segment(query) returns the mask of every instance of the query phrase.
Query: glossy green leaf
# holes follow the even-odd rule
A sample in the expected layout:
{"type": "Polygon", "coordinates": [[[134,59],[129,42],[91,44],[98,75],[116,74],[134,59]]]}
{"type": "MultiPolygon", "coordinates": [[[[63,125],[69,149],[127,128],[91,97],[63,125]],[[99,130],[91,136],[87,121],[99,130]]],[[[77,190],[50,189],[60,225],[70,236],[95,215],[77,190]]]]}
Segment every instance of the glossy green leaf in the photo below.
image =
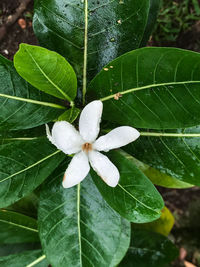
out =
{"type": "Polygon", "coordinates": [[[80,113],[80,109],[76,108],[77,107],[73,107],[69,109],[59,116],[58,121],[67,121],[71,123],[73,123],[77,118],[80,113]]]}
{"type": "Polygon", "coordinates": [[[20,75],[22,77],[31,84],[38,89],[56,97],[66,100],[71,101],[75,98],[77,89],[77,82],[75,73],[73,69],[69,63],[61,56],[55,52],[46,49],[41,47],[24,44],[20,44],[20,48],[18,52],[14,55],[14,65],[17,71],[20,75]]]}
{"type": "Polygon", "coordinates": [[[163,236],[155,233],[137,229],[132,235],[131,244],[126,256],[120,264],[119,267],[131,267],[135,266],[146,267],[155,267],[157,266],[162,267],[166,267],[166,265],[172,262],[178,255],[178,250],[173,244],[170,240],[163,236]]]}
{"type": "Polygon", "coordinates": [[[126,151],[149,165],[150,166],[157,169],[161,172],[165,174],[169,175],[181,181],[195,185],[200,186],[200,180],[199,176],[200,170],[200,126],[196,126],[198,127],[194,127],[183,129],[171,130],[163,132],[159,132],[157,131],[149,133],[144,132],[143,134],[146,134],[150,136],[142,136],[135,142],[126,147],[126,151]]]}
{"type": "Polygon", "coordinates": [[[43,138],[47,138],[46,137],[45,125],[41,125],[41,126],[29,129],[14,131],[16,130],[10,130],[0,131],[0,145],[3,145],[10,142],[17,141],[26,141],[35,140],[43,138]]]}
{"type": "Polygon", "coordinates": [[[22,141],[17,141],[13,142],[0,146],[0,159],[1,157],[0,166],[0,207],[5,207],[11,204],[21,198],[30,193],[45,180],[58,165],[64,159],[65,155],[53,147],[48,140],[44,139],[40,139],[36,140],[22,141]]]}
{"type": "Polygon", "coordinates": [[[133,224],[133,231],[137,231],[137,229],[147,230],[161,234],[165,236],[168,236],[171,231],[175,221],[174,217],[168,208],[165,206],[162,211],[161,217],[159,219],[154,221],[150,223],[140,224],[133,224]]]}
{"type": "Polygon", "coordinates": [[[61,183],[66,167],[66,163],[59,167],[44,185],[41,195],[39,210],[39,217],[38,221],[40,237],[45,254],[52,265],[61,267],[72,266],[77,267],[81,266],[86,267],[107,267],[116,266],[124,256],[128,248],[130,240],[130,224],[115,212],[110,207],[103,199],[93,183],[91,178],[87,177],[80,185],[68,189],[64,189],[61,183]]]}
{"type": "Polygon", "coordinates": [[[63,106],[52,103],[57,101],[56,99],[45,94],[37,90],[30,85],[21,78],[16,71],[14,67],[12,62],[0,56],[0,105],[1,109],[0,116],[0,130],[2,131],[25,129],[35,127],[56,119],[65,109],[63,106]]]}
{"type": "Polygon", "coordinates": [[[133,157],[132,158],[136,166],[150,179],[153,184],[161,186],[168,188],[174,188],[181,189],[193,187],[193,185],[181,181],[175,178],[157,170],[158,169],[153,168],[146,164],[140,161],[133,157]]]}
{"type": "Polygon", "coordinates": [[[39,239],[37,227],[37,221],[34,219],[30,217],[24,215],[17,212],[10,211],[5,209],[1,209],[0,212],[0,227],[3,231],[0,231],[0,244],[9,244],[18,243],[35,242],[39,242],[39,239]]]}
{"type": "Polygon", "coordinates": [[[37,219],[37,211],[39,199],[37,195],[34,193],[29,194],[31,195],[26,196],[18,201],[7,207],[6,206],[6,210],[8,210],[24,214],[25,215],[29,216],[33,218],[37,219]]]}
{"type": "Polygon", "coordinates": [[[200,70],[200,53],[173,48],[161,48],[149,47],[140,49],[127,53],[111,62],[96,76],[90,84],[90,97],[96,98],[101,98],[104,102],[104,108],[103,117],[104,119],[124,125],[129,125],[137,128],[166,129],[183,128],[200,124],[200,78],[199,74],[200,70]],[[120,93],[117,97],[115,93],[120,93]]]}
{"type": "Polygon", "coordinates": [[[146,26],[140,46],[145,46],[149,39],[150,35],[151,34],[156,22],[157,15],[159,10],[160,0],[150,0],[150,7],[148,15],[148,18],[146,26]]]}
{"type": "Polygon", "coordinates": [[[1,244],[0,247],[0,257],[7,256],[12,255],[10,254],[15,254],[25,252],[28,250],[34,250],[41,249],[41,245],[38,241],[37,243],[22,243],[6,244],[1,244]]]}
{"type": "Polygon", "coordinates": [[[58,52],[67,58],[74,68],[80,79],[85,75],[87,63],[87,75],[90,80],[103,66],[116,57],[126,52],[139,47],[144,35],[149,14],[150,4],[151,0],[140,1],[136,0],[128,0],[130,1],[118,0],[114,1],[110,0],[93,1],[67,0],[36,0],[35,6],[34,23],[34,31],[39,40],[41,45],[58,52]]]}
{"type": "Polygon", "coordinates": [[[48,267],[49,264],[43,255],[41,250],[31,250],[33,251],[28,251],[18,254],[13,254],[8,256],[0,257],[0,266],[3,267],[20,267],[24,266],[29,267],[33,266],[40,267],[48,267]],[[33,263],[35,262],[35,264],[33,265],[29,265],[33,263]],[[38,260],[39,262],[37,263],[36,261],[38,260]]]}
{"type": "Polygon", "coordinates": [[[99,190],[105,199],[113,209],[117,211],[120,215],[132,222],[140,223],[149,222],[159,218],[161,214],[161,210],[164,206],[162,198],[156,189],[146,176],[138,169],[130,157],[126,154],[121,152],[114,151],[107,154],[111,160],[117,167],[120,173],[120,180],[118,186],[114,188],[107,186],[95,172],[91,170],[91,174],[96,185],[99,190]]]}

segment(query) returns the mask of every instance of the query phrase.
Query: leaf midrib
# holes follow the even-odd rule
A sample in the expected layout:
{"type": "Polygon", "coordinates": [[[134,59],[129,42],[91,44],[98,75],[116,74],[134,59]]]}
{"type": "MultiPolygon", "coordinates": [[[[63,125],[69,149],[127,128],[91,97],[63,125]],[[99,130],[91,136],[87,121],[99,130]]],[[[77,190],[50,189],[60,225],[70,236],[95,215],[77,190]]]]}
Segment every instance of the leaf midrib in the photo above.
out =
{"type": "Polygon", "coordinates": [[[3,141],[1,142],[6,141],[29,141],[36,140],[44,138],[47,138],[45,136],[41,136],[39,137],[19,137],[5,138],[0,138],[0,141],[3,141]]]}
{"type": "MultiPolygon", "coordinates": [[[[39,233],[37,232],[39,231],[35,228],[32,228],[24,225],[15,223],[7,220],[0,219],[0,222],[11,225],[16,227],[23,228],[23,229],[35,232],[39,233]]],[[[3,211],[1,212],[5,212],[7,211],[3,211]]]]}
{"type": "Polygon", "coordinates": [[[49,82],[51,84],[66,98],[70,103],[72,100],[64,91],[63,93],[63,90],[56,85],[46,74],[39,65],[30,52],[30,51],[25,48],[26,52],[29,54],[36,66],[40,70],[43,75],[49,82]]]}
{"type": "Polygon", "coordinates": [[[37,100],[24,98],[10,95],[4,94],[0,94],[0,97],[8,98],[11,99],[24,102],[40,105],[46,106],[54,108],[63,109],[65,109],[65,107],[60,105],[48,102],[39,101],[37,100]]]}
{"type": "Polygon", "coordinates": [[[41,256],[29,264],[25,266],[27,267],[31,267],[34,266],[45,259],[46,257],[46,255],[43,255],[41,256]]]}
{"type": "Polygon", "coordinates": [[[120,184],[117,185],[127,194],[137,202],[139,203],[146,208],[150,210],[151,210],[157,214],[159,214],[161,213],[157,211],[148,206],[139,200],[135,197],[128,191],[120,184]]]}
{"type": "Polygon", "coordinates": [[[85,104],[85,99],[87,84],[87,57],[88,41],[88,0],[85,0],[84,3],[85,3],[84,16],[85,23],[84,40],[84,54],[83,71],[83,87],[82,91],[83,97],[83,104],[85,104]]]}
{"type": "MultiPolygon", "coordinates": [[[[191,84],[195,83],[193,84],[199,83],[200,85],[200,81],[182,81],[180,82],[172,82],[164,83],[152,84],[140,87],[137,87],[129,89],[119,92],[118,93],[118,94],[123,95],[130,93],[132,93],[136,91],[144,90],[145,89],[149,89],[153,87],[167,86],[174,85],[180,85],[191,84]]],[[[102,101],[102,102],[107,100],[114,99],[114,98],[116,95],[116,93],[111,95],[98,99],[102,101]]]]}
{"type": "Polygon", "coordinates": [[[140,132],[140,136],[158,137],[172,137],[179,138],[177,137],[182,138],[187,138],[196,137],[200,137],[200,133],[173,133],[157,132],[140,132]]]}
{"type": "Polygon", "coordinates": [[[80,191],[81,187],[80,182],[77,186],[77,219],[78,233],[79,249],[80,265],[82,267],[82,250],[81,235],[81,230],[80,221],[81,223],[80,214],[80,191]]]}
{"type": "Polygon", "coordinates": [[[49,155],[42,159],[27,167],[7,177],[1,180],[0,183],[4,182],[9,179],[10,179],[15,176],[20,174],[36,166],[46,160],[60,152],[62,151],[58,150],[57,151],[49,155]]]}

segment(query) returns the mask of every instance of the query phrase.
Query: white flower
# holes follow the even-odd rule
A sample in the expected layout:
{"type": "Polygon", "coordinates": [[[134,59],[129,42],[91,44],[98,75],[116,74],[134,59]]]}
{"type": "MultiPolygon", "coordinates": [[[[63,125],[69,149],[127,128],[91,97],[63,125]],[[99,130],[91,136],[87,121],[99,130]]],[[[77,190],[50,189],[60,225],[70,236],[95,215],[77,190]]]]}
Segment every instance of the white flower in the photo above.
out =
{"type": "Polygon", "coordinates": [[[112,149],[118,148],[136,140],[140,134],[136,129],[128,126],[124,126],[116,128],[107,134],[96,139],[99,133],[101,117],[102,115],[103,105],[101,101],[96,100],[85,106],[80,116],[79,123],[79,133],[70,123],[63,121],[56,122],[53,126],[51,135],[48,127],[46,124],[47,136],[48,138],[55,146],[66,154],[75,154],[64,174],[63,185],[64,188],[69,188],[80,183],[87,175],[90,170],[89,162],[92,167],[103,180],[111,187],[115,187],[118,183],[120,176],[119,172],[115,165],[108,159],[109,158],[98,151],[106,152],[112,149]]]}

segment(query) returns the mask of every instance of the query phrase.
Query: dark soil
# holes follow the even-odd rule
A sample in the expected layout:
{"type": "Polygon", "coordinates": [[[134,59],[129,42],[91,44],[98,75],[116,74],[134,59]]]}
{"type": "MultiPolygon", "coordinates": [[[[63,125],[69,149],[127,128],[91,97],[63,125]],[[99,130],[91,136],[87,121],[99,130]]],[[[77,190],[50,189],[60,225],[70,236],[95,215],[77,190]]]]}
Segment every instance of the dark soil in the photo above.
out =
{"type": "Polygon", "coordinates": [[[197,52],[200,52],[200,21],[196,22],[194,22],[194,25],[188,30],[184,32],[183,32],[178,36],[176,41],[174,42],[166,41],[162,40],[158,42],[153,38],[150,40],[149,45],[154,46],[174,47],[190,50],[197,52]]]}
{"type": "Polygon", "coordinates": [[[177,41],[177,47],[179,47],[185,49],[191,50],[193,51],[200,52],[200,21],[198,21],[192,26],[191,30],[189,30],[184,33],[181,34],[183,35],[180,35],[177,41]]]}
{"type": "MultiPolygon", "coordinates": [[[[199,253],[200,249],[199,241],[195,242],[195,237],[199,238],[200,214],[200,208],[198,203],[200,203],[200,188],[195,187],[190,189],[179,190],[171,189],[167,189],[159,187],[159,190],[163,196],[167,207],[172,211],[176,219],[175,225],[172,231],[172,237],[179,248],[184,247],[187,251],[187,260],[194,263],[198,266],[196,259],[195,253],[199,253]],[[198,229],[197,233],[194,229],[198,229]]],[[[14,55],[18,49],[20,43],[38,44],[37,40],[33,32],[32,26],[33,6],[33,0],[30,3],[27,7],[26,11],[22,13],[18,19],[23,18],[26,22],[26,28],[22,29],[18,23],[18,20],[12,25],[8,29],[3,39],[0,43],[0,54],[12,60],[14,55]]],[[[194,22],[194,24],[189,31],[182,33],[178,38],[175,44],[173,43],[165,43],[165,46],[174,46],[200,52],[200,22],[194,22]]],[[[19,4],[19,0],[0,0],[0,26],[4,24],[8,16],[14,13],[19,4]]],[[[178,260],[174,265],[176,267],[184,265],[178,260]]],[[[150,41],[150,45],[156,46],[157,44],[152,37],[152,41],[150,41]]]]}
{"type": "Polygon", "coordinates": [[[181,253],[182,249],[186,252],[184,260],[180,260],[178,259],[170,266],[177,267],[185,267],[184,262],[182,261],[186,260],[191,263],[195,264],[194,267],[200,267],[200,187],[194,187],[186,189],[170,189],[161,187],[157,187],[159,191],[163,197],[165,204],[173,214],[175,218],[175,223],[171,233],[170,237],[180,250],[180,255],[181,253]]]}
{"type": "MultiPolygon", "coordinates": [[[[34,44],[38,44],[37,39],[34,34],[33,31],[32,26],[33,4],[33,0],[32,0],[28,6],[25,12],[24,11],[18,19],[23,18],[26,22],[27,25],[25,29],[23,29],[19,26],[18,21],[18,20],[12,25],[8,28],[7,32],[4,38],[0,43],[0,54],[1,54],[9,59],[13,59],[13,57],[17,50],[18,50],[19,44],[25,42],[25,43],[34,44]]],[[[0,26],[4,24],[8,16],[13,14],[18,6],[19,6],[19,1],[17,0],[0,0],[0,26]]]]}
{"type": "Polygon", "coordinates": [[[198,187],[194,187],[186,189],[171,189],[160,187],[158,187],[159,192],[162,194],[163,198],[165,201],[166,206],[173,212],[175,212],[180,215],[182,215],[184,210],[187,210],[189,206],[190,203],[197,200],[198,199],[200,199],[200,188],[198,187]]]}

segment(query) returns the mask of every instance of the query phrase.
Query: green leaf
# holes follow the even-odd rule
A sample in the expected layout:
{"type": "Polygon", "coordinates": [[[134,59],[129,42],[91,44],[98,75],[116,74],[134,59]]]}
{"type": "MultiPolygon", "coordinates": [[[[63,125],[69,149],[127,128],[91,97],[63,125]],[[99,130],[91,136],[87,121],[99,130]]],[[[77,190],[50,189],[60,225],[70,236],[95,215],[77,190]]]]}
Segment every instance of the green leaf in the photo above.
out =
{"type": "Polygon", "coordinates": [[[6,206],[6,210],[8,210],[18,212],[31,217],[37,219],[37,211],[39,199],[37,195],[34,193],[29,194],[31,195],[26,196],[18,201],[7,207],[6,206]]]}
{"type": "Polygon", "coordinates": [[[145,46],[149,39],[150,35],[151,34],[156,22],[156,19],[158,14],[160,2],[160,0],[150,0],[150,7],[148,17],[148,19],[144,33],[143,38],[141,42],[140,47],[143,46],[145,46]]]}
{"type": "Polygon", "coordinates": [[[71,101],[75,98],[77,89],[77,82],[75,72],[71,66],[63,57],[58,54],[54,52],[41,47],[24,44],[20,44],[20,48],[14,57],[14,65],[17,71],[20,75],[22,77],[31,84],[38,89],[56,97],[66,100],[71,101]]]}
{"type": "Polygon", "coordinates": [[[0,130],[2,131],[25,129],[35,127],[56,119],[63,111],[64,107],[53,103],[57,100],[37,90],[31,86],[20,77],[16,71],[14,67],[12,62],[6,59],[0,55],[0,104],[1,108],[0,117],[0,130]]]}
{"type": "Polygon", "coordinates": [[[39,239],[37,227],[37,222],[36,220],[32,218],[16,212],[10,211],[1,208],[0,213],[0,228],[3,229],[0,233],[0,244],[9,244],[18,243],[35,242],[39,241],[39,239]]]}
{"type": "Polygon", "coordinates": [[[170,240],[163,236],[152,232],[143,231],[137,229],[132,235],[131,244],[126,256],[120,264],[119,267],[131,267],[135,266],[146,267],[156,267],[154,266],[164,267],[175,259],[178,255],[178,250],[173,244],[170,240]]]}
{"type": "Polygon", "coordinates": [[[164,206],[162,198],[156,189],[146,176],[137,168],[131,158],[126,154],[118,151],[114,151],[107,154],[111,160],[117,167],[120,173],[120,180],[118,186],[114,188],[107,186],[97,174],[93,171],[91,171],[91,175],[97,187],[105,199],[113,209],[117,211],[120,215],[132,222],[140,223],[149,222],[159,218],[161,214],[161,210],[164,206]]]}
{"type": "Polygon", "coordinates": [[[87,177],[82,183],[69,189],[63,189],[61,182],[66,167],[66,162],[54,172],[48,182],[44,184],[41,196],[39,210],[39,217],[38,221],[40,237],[45,254],[50,263],[54,266],[65,267],[65,266],[106,267],[116,266],[124,256],[128,248],[130,240],[130,224],[122,218],[114,211],[110,207],[103,199],[93,183],[91,178],[87,177]]]}
{"type": "Polygon", "coordinates": [[[127,152],[141,160],[150,166],[159,170],[160,172],[173,177],[181,181],[188,183],[192,185],[196,185],[200,186],[199,171],[200,173],[200,126],[196,126],[198,127],[194,127],[183,129],[171,130],[159,132],[158,131],[150,132],[143,132],[140,134],[148,136],[142,136],[136,141],[125,148],[127,152]]]}
{"type": "Polygon", "coordinates": [[[35,33],[39,40],[40,44],[61,54],[73,65],[80,80],[84,77],[87,71],[88,80],[92,78],[103,66],[116,57],[126,52],[139,47],[142,40],[144,31],[145,31],[150,7],[150,0],[141,1],[135,0],[123,1],[125,0],[111,1],[112,0],[90,1],[86,0],[84,1],[76,0],[70,1],[62,0],[58,1],[54,0],[37,0],[35,4],[34,22],[33,23],[35,33]]]}
{"type": "Polygon", "coordinates": [[[133,224],[133,230],[136,231],[137,231],[137,229],[147,230],[161,234],[165,236],[168,236],[171,231],[175,221],[174,217],[170,211],[167,207],[164,207],[162,211],[161,217],[157,220],[153,222],[149,223],[141,224],[133,224]]]}
{"type": "Polygon", "coordinates": [[[24,266],[29,267],[33,266],[40,267],[48,267],[49,264],[48,263],[44,255],[43,255],[41,250],[35,250],[31,251],[27,251],[19,254],[15,254],[7,256],[1,257],[0,260],[0,266],[3,267],[20,267],[24,266]],[[34,265],[30,265],[34,262],[36,262],[34,265]],[[36,261],[38,261],[38,265],[37,263],[36,261]]]}
{"type": "Polygon", "coordinates": [[[0,245],[0,257],[7,256],[13,254],[21,253],[26,251],[29,250],[34,250],[41,249],[41,245],[38,241],[37,243],[20,243],[8,244],[4,244],[0,245]]]}
{"type": "Polygon", "coordinates": [[[199,75],[200,69],[200,55],[194,52],[173,48],[158,48],[150,47],[140,49],[127,53],[111,62],[94,78],[89,87],[91,97],[104,101],[104,108],[103,117],[104,119],[124,125],[129,125],[138,128],[165,129],[183,128],[200,124],[200,79],[199,75]],[[118,97],[114,94],[119,93],[118,97]]]}
{"type": "Polygon", "coordinates": [[[0,132],[0,145],[3,145],[11,142],[18,141],[29,141],[41,139],[45,139],[47,138],[46,134],[45,125],[41,125],[41,126],[29,129],[15,131],[11,131],[9,130],[0,132]]]}
{"type": "MultiPolygon", "coordinates": [[[[168,188],[175,188],[179,189],[190,188],[194,186],[188,183],[183,182],[171,176],[167,175],[162,172],[158,171],[157,169],[153,168],[146,164],[140,161],[133,157],[132,158],[132,159],[137,167],[150,179],[153,184],[161,186],[168,188]]],[[[131,149],[130,151],[132,151],[131,149]]]]}
{"type": "Polygon", "coordinates": [[[40,139],[46,137],[45,128],[45,126],[43,125],[41,126],[29,129],[15,131],[7,130],[0,132],[0,145],[3,145],[10,142],[17,141],[27,141],[40,139]]]}
{"type": "Polygon", "coordinates": [[[39,140],[21,141],[17,141],[13,142],[0,146],[0,159],[1,157],[0,166],[0,207],[4,207],[9,205],[21,198],[30,193],[45,180],[64,158],[66,156],[58,150],[56,151],[49,141],[45,139],[37,139],[39,140]]]}
{"type": "Polygon", "coordinates": [[[58,121],[67,121],[71,123],[73,123],[76,119],[80,113],[80,109],[76,108],[77,107],[73,107],[69,109],[59,116],[58,121]]]}

